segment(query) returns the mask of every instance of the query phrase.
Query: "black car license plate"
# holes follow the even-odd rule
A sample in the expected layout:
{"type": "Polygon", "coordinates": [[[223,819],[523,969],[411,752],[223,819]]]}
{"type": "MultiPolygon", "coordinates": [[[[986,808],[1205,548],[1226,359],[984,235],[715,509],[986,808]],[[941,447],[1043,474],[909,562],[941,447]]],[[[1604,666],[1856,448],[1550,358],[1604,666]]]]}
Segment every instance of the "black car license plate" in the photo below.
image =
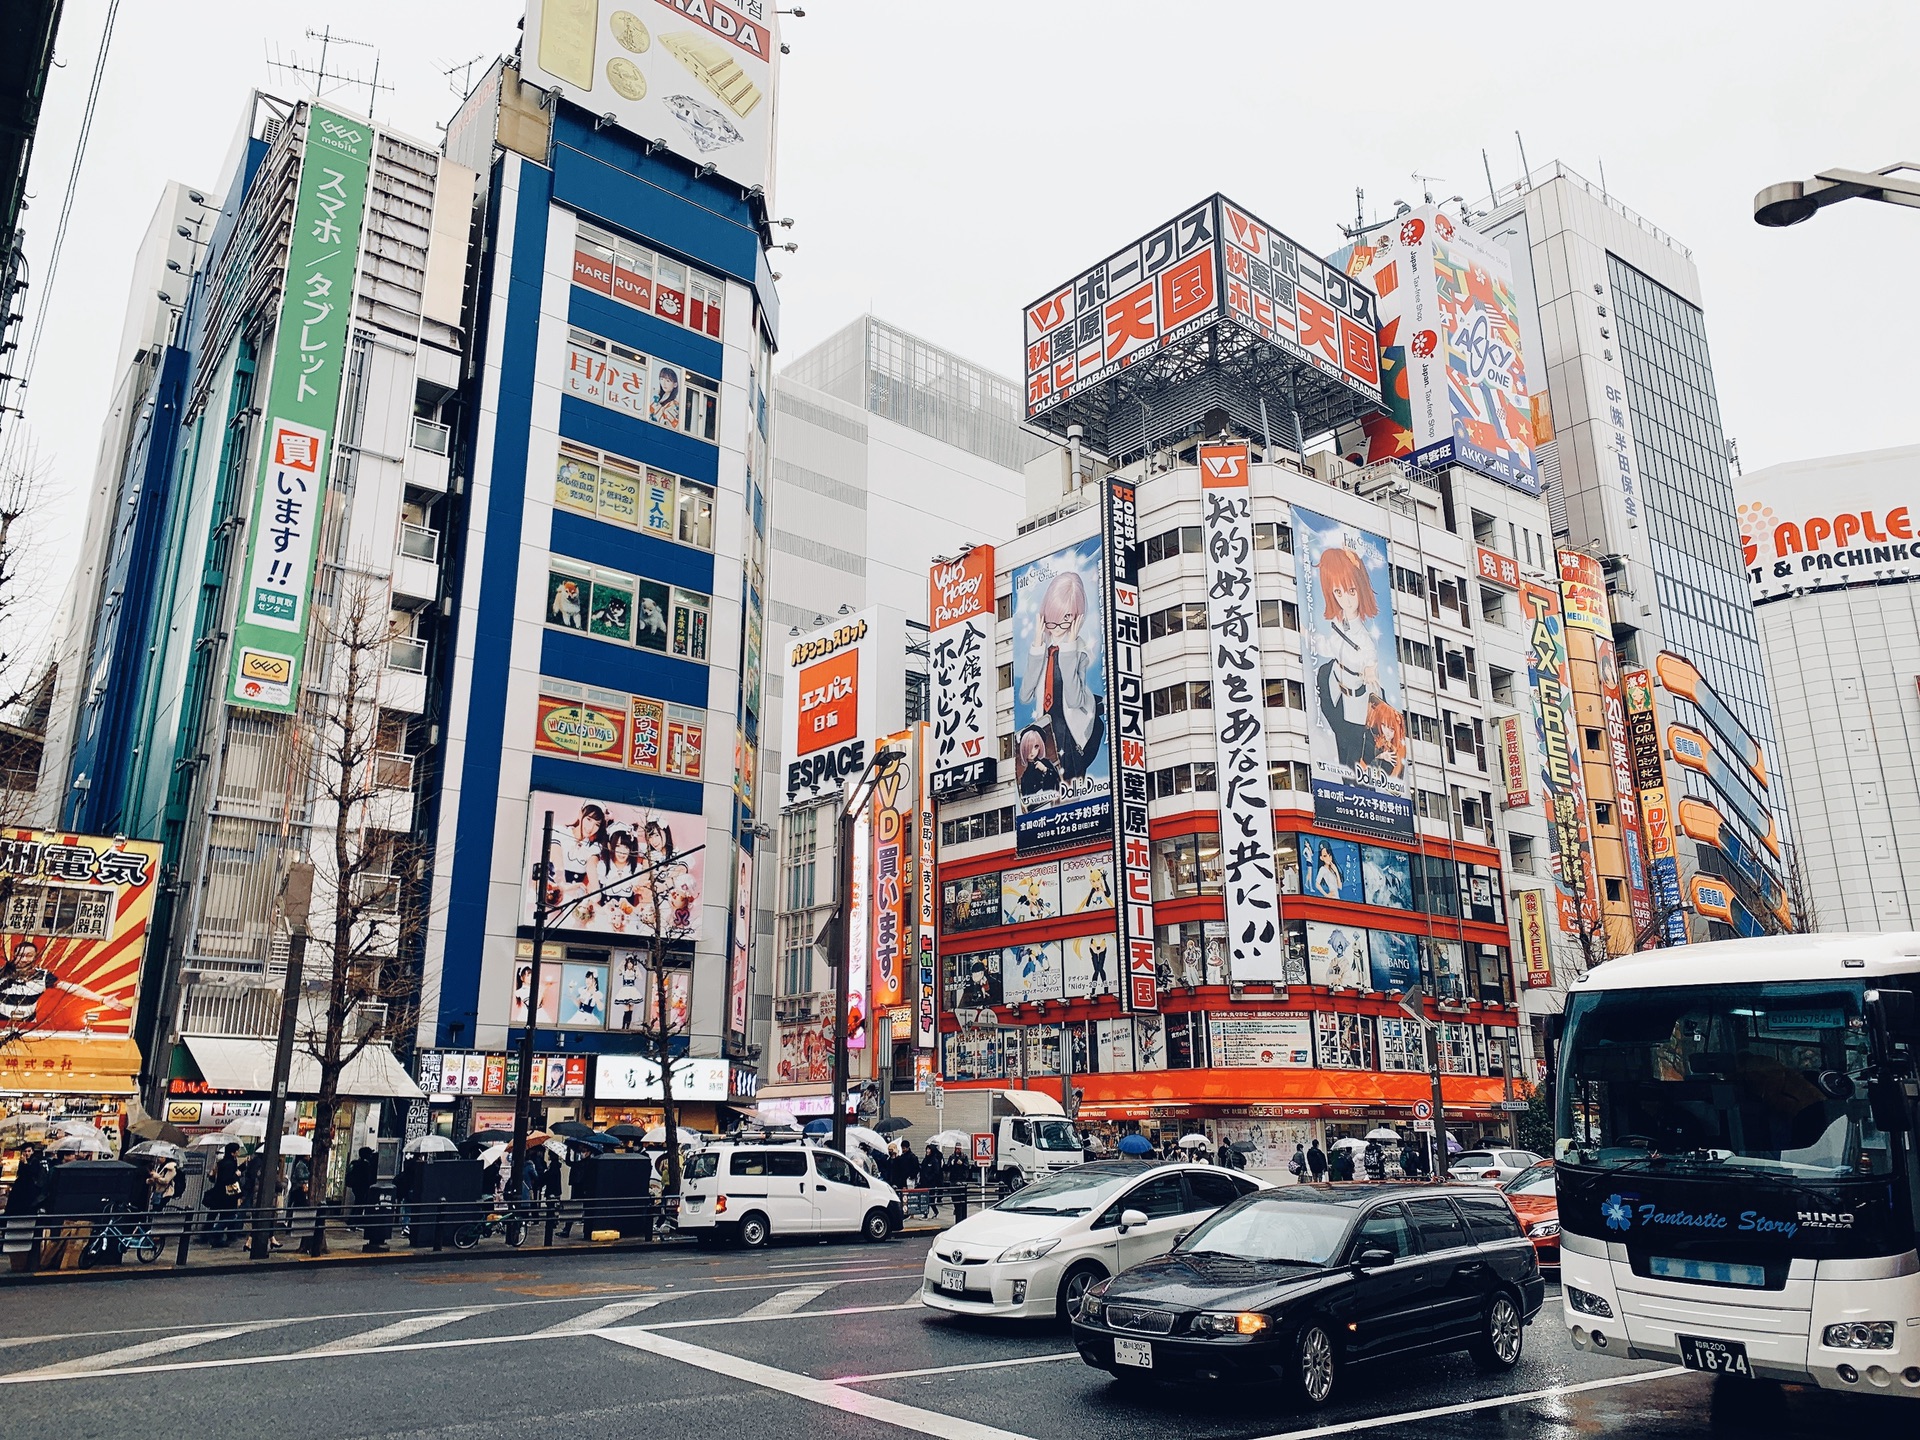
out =
{"type": "Polygon", "coordinates": [[[1745,1343],[1710,1338],[1676,1335],[1679,1344],[1681,1359],[1685,1367],[1711,1373],[1754,1378],[1745,1343]]]}

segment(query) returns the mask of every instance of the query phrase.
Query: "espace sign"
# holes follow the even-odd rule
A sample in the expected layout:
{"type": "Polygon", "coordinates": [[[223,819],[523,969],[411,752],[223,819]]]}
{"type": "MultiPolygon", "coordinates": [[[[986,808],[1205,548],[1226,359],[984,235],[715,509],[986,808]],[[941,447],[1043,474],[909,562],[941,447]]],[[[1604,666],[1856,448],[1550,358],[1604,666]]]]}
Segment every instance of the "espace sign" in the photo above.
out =
{"type": "Polygon", "coordinates": [[[881,730],[877,692],[882,684],[878,671],[883,652],[877,640],[885,627],[878,611],[868,610],[840,617],[822,629],[790,638],[787,643],[784,698],[783,753],[785,772],[782,803],[788,807],[810,803],[838,794],[843,782],[862,773],[869,754],[868,738],[881,730]]]}

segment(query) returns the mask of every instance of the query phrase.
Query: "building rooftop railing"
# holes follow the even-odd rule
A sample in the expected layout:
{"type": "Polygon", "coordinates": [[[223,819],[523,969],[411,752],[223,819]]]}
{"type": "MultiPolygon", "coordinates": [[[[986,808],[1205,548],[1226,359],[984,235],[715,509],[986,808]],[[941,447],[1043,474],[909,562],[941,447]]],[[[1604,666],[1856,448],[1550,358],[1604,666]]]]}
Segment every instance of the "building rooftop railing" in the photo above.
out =
{"type": "Polygon", "coordinates": [[[1530,190],[1555,179],[1562,179],[1579,187],[1608,208],[1690,261],[1691,250],[1671,235],[1613,197],[1603,185],[1594,183],[1557,160],[1496,191],[1492,199],[1491,210],[1495,211],[1521,198],[1530,190]]]}

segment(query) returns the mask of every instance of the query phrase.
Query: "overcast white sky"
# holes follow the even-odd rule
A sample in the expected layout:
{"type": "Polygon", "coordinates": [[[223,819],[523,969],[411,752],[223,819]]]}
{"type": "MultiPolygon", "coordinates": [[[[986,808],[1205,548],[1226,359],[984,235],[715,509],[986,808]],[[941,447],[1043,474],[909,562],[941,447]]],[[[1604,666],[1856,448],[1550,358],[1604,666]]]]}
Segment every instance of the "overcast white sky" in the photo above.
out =
{"type": "MultiPolygon", "coordinates": [[[[1910,443],[1920,370],[1920,213],[1856,200],[1789,231],[1762,230],[1749,218],[1756,189],[1836,164],[1867,169],[1917,155],[1914,55],[1920,54],[1920,5],[1697,0],[1554,5],[1380,3],[1348,10],[1251,0],[972,0],[800,0],[807,17],[786,22],[776,206],[801,249],[780,257],[784,353],[796,355],[865,309],[1007,375],[1018,371],[1020,305],[1196,198],[1220,188],[1304,243],[1331,252],[1363,186],[1370,216],[1421,198],[1414,171],[1434,176],[1434,195],[1486,196],[1482,146],[1502,187],[1519,176],[1518,129],[1535,170],[1557,158],[1608,189],[1689,247],[1700,270],[1723,417],[1749,471],[1777,461],[1910,443]]],[[[45,266],[108,0],[68,0],[29,184],[30,313],[50,307],[26,421],[50,470],[52,497],[35,532],[48,610],[65,580],[112,381],[109,350],[120,332],[132,257],[165,178],[214,190],[252,85],[297,94],[298,81],[267,69],[268,52],[315,59],[310,24],[379,44],[384,83],[375,118],[429,139],[458,103],[441,71],[514,48],[521,5],[507,0],[138,0],[122,5],[60,271],[49,292],[45,266]]],[[[340,89],[331,98],[364,109],[365,90],[340,89]]],[[[370,51],[334,52],[365,73],[370,51]]]]}

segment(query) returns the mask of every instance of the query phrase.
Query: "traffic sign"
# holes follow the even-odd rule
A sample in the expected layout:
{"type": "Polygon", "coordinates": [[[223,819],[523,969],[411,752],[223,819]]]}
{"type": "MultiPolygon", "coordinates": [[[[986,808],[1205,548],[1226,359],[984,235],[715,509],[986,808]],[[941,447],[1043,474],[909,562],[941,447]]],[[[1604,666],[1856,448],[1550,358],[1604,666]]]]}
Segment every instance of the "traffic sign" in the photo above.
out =
{"type": "Polygon", "coordinates": [[[1530,1110],[1531,1102],[1523,1100],[1504,1100],[1499,1103],[1500,1110],[1512,1113],[1524,1113],[1530,1110]]]}
{"type": "Polygon", "coordinates": [[[1413,1128],[1417,1133],[1430,1134],[1435,1133],[1434,1121],[1430,1118],[1419,1119],[1417,1117],[1413,1123],[1413,1128]]]}
{"type": "Polygon", "coordinates": [[[971,1134],[972,1159],[976,1166],[989,1166],[993,1163],[994,1153],[994,1135],[989,1132],[977,1132],[971,1134]]]}
{"type": "Polygon", "coordinates": [[[1413,1104],[1413,1114],[1416,1120],[1430,1120],[1433,1112],[1431,1102],[1424,1100],[1419,1100],[1413,1104]]]}

